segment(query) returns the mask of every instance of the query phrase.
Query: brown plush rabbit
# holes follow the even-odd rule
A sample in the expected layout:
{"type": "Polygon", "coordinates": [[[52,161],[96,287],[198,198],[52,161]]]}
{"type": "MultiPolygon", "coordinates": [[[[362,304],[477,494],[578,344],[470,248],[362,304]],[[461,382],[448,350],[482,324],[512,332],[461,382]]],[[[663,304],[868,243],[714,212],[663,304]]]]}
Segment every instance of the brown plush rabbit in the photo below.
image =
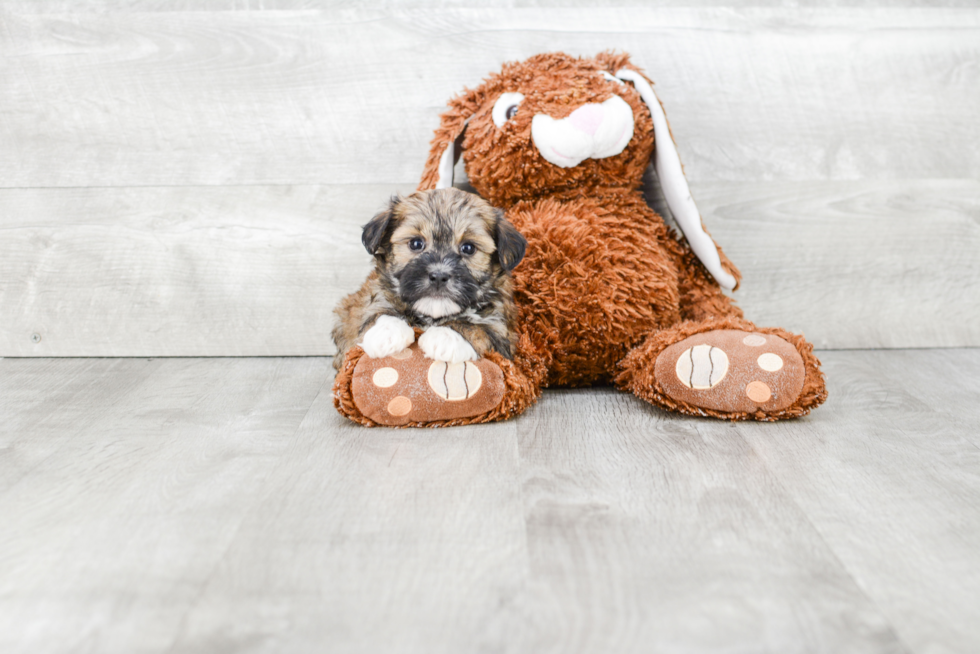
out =
{"type": "Polygon", "coordinates": [[[687,185],[665,116],[647,77],[622,54],[603,53],[594,58],[577,58],[554,52],[509,65],[451,102],[436,131],[419,190],[452,186],[453,166],[461,151],[472,187],[505,214],[529,242],[524,260],[513,272],[519,340],[513,361],[494,354],[454,372],[444,363],[428,361],[416,348],[386,359],[370,359],[357,347],[350,352],[335,382],[335,402],[340,413],[363,424],[436,426],[500,420],[522,412],[536,400],[542,387],[611,383],[665,409],[693,415],[768,421],[804,415],[826,399],[824,380],[809,342],[780,328],[759,328],[745,320],[723,291],[737,288],[740,273],[706,232],[687,185]],[[645,202],[640,183],[652,156],[667,203],[684,237],[682,241],[645,202]]]}

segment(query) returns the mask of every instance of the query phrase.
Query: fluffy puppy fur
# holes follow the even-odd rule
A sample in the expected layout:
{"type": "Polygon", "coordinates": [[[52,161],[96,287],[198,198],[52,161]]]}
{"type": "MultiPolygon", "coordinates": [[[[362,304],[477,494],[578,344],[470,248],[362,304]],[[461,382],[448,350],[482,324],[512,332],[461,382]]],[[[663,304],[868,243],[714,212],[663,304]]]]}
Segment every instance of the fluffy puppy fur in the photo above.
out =
{"type": "Polygon", "coordinates": [[[511,359],[516,342],[515,311],[510,272],[524,256],[526,240],[507,220],[503,213],[478,196],[451,188],[418,192],[405,198],[393,197],[387,207],[363,227],[362,244],[374,258],[375,266],[360,289],[344,298],[335,309],[337,323],[332,335],[339,351],[333,361],[338,370],[350,348],[360,344],[367,355],[376,358],[398,353],[415,341],[415,329],[423,330],[418,346],[430,358],[452,362],[475,360],[492,351],[511,359]]]}

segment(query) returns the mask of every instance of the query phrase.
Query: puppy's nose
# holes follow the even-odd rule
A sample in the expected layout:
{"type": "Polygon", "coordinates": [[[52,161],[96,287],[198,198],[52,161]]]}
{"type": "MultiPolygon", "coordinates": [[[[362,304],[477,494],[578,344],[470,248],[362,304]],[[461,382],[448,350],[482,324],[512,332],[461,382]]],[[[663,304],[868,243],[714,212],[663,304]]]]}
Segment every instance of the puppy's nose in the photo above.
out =
{"type": "Polygon", "coordinates": [[[431,271],[429,274],[429,279],[431,283],[437,287],[440,287],[446,284],[452,277],[450,273],[443,271],[431,271]]]}

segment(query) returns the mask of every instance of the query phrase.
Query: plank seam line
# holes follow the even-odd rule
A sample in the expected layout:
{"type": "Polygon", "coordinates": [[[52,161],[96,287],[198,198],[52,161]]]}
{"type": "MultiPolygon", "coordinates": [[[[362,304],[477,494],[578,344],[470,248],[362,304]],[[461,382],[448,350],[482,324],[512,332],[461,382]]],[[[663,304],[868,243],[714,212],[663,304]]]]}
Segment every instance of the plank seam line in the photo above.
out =
{"type": "MultiPolygon", "coordinates": [[[[265,493],[255,500],[250,508],[244,512],[235,528],[234,533],[229,539],[227,545],[221,553],[215,560],[214,564],[193,600],[189,602],[176,628],[173,632],[173,639],[166,651],[169,654],[175,652],[181,636],[184,634],[190,614],[196,610],[225,558],[236,542],[243,526],[259,505],[271,495],[272,491],[267,487],[265,493]]],[[[318,390],[290,436],[290,440],[294,440],[297,434],[308,417],[313,407],[321,395],[324,387],[333,378],[328,371],[318,390]]],[[[263,478],[263,482],[268,480],[272,472],[286,454],[285,449],[276,460],[276,465],[270,466],[270,472],[263,478]]]]}
{"type": "MultiPolygon", "coordinates": [[[[768,462],[758,451],[742,431],[742,425],[736,425],[735,430],[739,437],[759,460],[785,497],[792,504],[811,527],[821,543],[823,543],[833,560],[837,562],[842,572],[846,574],[860,593],[875,609],[880,617],[888,626],[895,639],[900,643],[906,653],[914,652],[909,646],[890,617],[868,591],[851,570],[839,556],[835,549],[831,546],[822,532],[784,484],[782,479],[770,466],[768,462]]],[[[695,427],[699,434],[700,430],[695,427]]]]}
{"type": "MultiPolygon", "coordinates": [[[[65,440],[23,472],[19,479],[2,491],[4,495],[29,479],[33,473],[58,454],[75,438],[89,430],[100,420],[112,415],[115,408],[131,395],[146,385],[147,382],[159,373],[160,365],[156,365],[142,378],[136,384],[114,394],[109,404],[104,407],[100,415],[90,424],[72,428],[70,437],[65,440]]],[[[66,387],[72,382],[74,378],[69,378],[59,385],[52,389],[48,389],[49,393],[54,392],[66,387]]],[[[112,362],[104,372],[103,378],[109,376],[116,367],[116,362],[112,362]]],[[[80,389],[72,394],[72,398],[83,393],[86,389],[80,389]]],[[[42,422],[50,417],[54,412],[44,416],[39,422],[42,422]]],[[[14,357],[0,357],[0,361],[4,358],[16,358],[14,357]]],[[[32,357],[18,357],[24,359],[29,359],[32,357]]]]}

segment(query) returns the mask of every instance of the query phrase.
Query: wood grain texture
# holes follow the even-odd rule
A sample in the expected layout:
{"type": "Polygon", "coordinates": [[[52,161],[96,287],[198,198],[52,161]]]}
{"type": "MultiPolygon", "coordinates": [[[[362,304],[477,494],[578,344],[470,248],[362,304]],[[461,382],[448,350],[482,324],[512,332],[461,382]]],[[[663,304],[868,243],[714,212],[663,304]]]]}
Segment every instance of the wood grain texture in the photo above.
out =
{"type": "Polygon", "coordinates": [[[0,25],[0,119],[0,182],[4,187],[364,183],[417,183],[437,115],[450,97],[511,60],[554,49],[587,55],[615,47],[630,52],[657,82],[690,179],[740,181],[887,178],[980,178],[980,127],[973,110],[980,102],[980,10],[948,8],[767,9],[754,8],[486,9],[376,9],[269,11],[167,11],[49,14],[18,13],[7,4],[0,25]]]}
{"type": "Polygon", "coordinates": [[[489,619],[514,601],[526,579],[527,555],[518,478],[517,423],[434,430],[365,429],[338,416],[328,395],[322,393],[269,479],[267,500],[256,504],[203,593],[188,614],[173,650],[202,653],[243,651],[286,652],[316,651],[322,647],[332,652],[464,652],[493,650],[508,639],[489,619]]]}
{"type": "Polygon", "coordinates": [[[384,205],[392,188],[326,187],[181,187],[167,188],[9,190],[0,192],[0,224],[5,235],[0,245],[0,306],[9,308],[1,313],[0,354],[28,356],[75,355],[102,356],[328,354],[334,351],[330,335],[333,306],[342,293],[356,288],[366,275],[371,262],[360,243],[360,226],[384,205]]]}
{"type": "MultiPolygon", "coordinates": [[[[41,2],[26,0],[0,0],[0,9],[23,15],[46,15],[84,12],[101,14],[129,12],[224,11],[276,11],[378,9],[417,9],[438,10],[474,7],[471,0],[330,0],[114,0],[111,4],[101,0],[45,0],[41,2]]],[[[752,7],[796,8],[867,7],[950,7],[973,8],[976,4],[971,0],[663,0],[656,4],[661,7],[722,7],[729,8],[752,7]]],[[[493,9],[595,7],[592,0],[488,0],[480,6],[493,9]]],[[[645,0],[617,0],[616,7],[646,7],[649,3],[645,0]]]]}
{"type": "Polygon", "coordinates": [[[892,624],[904,644],[913,652],[971,652],[980,648],[980,564],[977,545],[980,540],[980,438],[976,426],[980,420],[980,350],[864,352],[854,357],[844,353],[825,353],[832,399],[805,423],[779,423],[770,431],[754,425],[738,425],[738,432],[744,436],[863,589],[892,624]]]}
{"type": "Polygon", "coordinates": [[[0,227],[0,356],[257,355],[332,354],[330,309],[366,275],[368,263],[357,244],[357,230],[392,191],[413,189],[439,112],[449,97],[509,60],[554,48],[587,55],[614,46],[630,51],[656,80],[707,224],[747,276],[737,297],[753,321],[803,331],[820,348],[980,346],[980,285],[973,255],[978,245],[978,184],[980,130],[972,109],[980,103],[980,10],[935,6],[789,10],[774,8],[522,8],[503,6],[478,10],[420,3],[401,9],[331,2],[210,0],[202,5],[170,0],[105,3],[4,2],[0,3],[0,227]]]}
{"type": "Polygon", "coordinates": [[[0,407],[14,426],[0,431],[0,470],[19,472],[17,482],[0,487],[0,649],[7,654],[88,651],[104,653],[265,652],[691,652],[971,652],[980,648],[976,598],[980,595],[980,440],[974,428],[980,418],[980,349],[824,352],[831,399],[820,410],[801,420],[774,424],[735,424],[673,416],[608,388],[549,391],[530,412],[509,423],[444,430],[365,429],[344,420],[331,407],[328,359],[0,359],[0,407]]]}
{"type": "Polygon", "coordinates": [[[46,362],[4,359],[1,378],[20,378],[19,391],[3,390],[4,405],[17,409],[18,394],[46,395],[51,401],[43,407],[24,407],[16,412],[22,428],[3,433],[0,451],[23,474],[0,493],[0,513],[5,519],[0,544],[0,650],[7,652],[164,652],[170,647],[186,613],[229,546],[250,507],[265,491],[262,481],[286,447],[328,377],[329,359],[96,360],[46,362]],[[75,394],[49,394],[48,388],[100,372],[103,377],[75,394]]]}
{"type": "Polygon", "coordinates": [[[131,361],[86,359],[71,359],[67,360],[39,359],[31,363],[6,360],[1,363],[0,388],[0,495],[13,487],[34,469],[71,442],[73,437],[103,420],[105,416],[104,410],[125,398],[144,383],[159,368],[160,362],[140,359],[131,361]]]}
{"type": "MultiPolygon", "coordinates": [[[[121,356],[333,354],[331,308],[342,295],[357,288],[369,270],[370,258],[360,245],[360,228],[394,191],[409,192],[411,185],[132,188],[126,189],[0,189],[0,307],[0,356],[121,356]]],[[[754,322],[802,331],[820,348],[980,346],[980,269],[975,262],[980,246],[980,183],[970,181],[906,180],[846,182],[699,183],[692,186],[708,227],[746,276],[735,297],[754,322]]]]}
{"type": "Polygon", "coordinates": [[[904,647],[871,598],[855,582],[801,511],[731,424],[698,420],[679,420],[612,389],[578,389],[551,394],[525,420],[521,430],[522,478],[530,555],[529,597],[514,606],[508,621],[533,625],[529,638],[512,651],[557,652],[810,652],[901,652],[904,647]]]}
{"type": "Polygon", "coordinates": [[[742,288],[733,295],[756,324],[779,326],[805,334],[819,348],[882,348],[980,346],[980,184],[969,180],[888,181],[699,185],[694,192],[711,231],[745,275],[742,288]]]}

